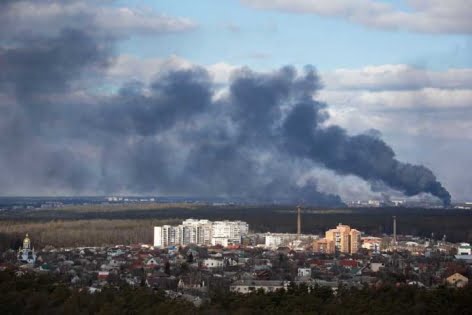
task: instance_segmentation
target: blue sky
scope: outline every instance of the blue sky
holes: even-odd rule
[[[368,65],[391,64],[409,64],[414,66],[440,70],[450,68],[470,67],[472,63],[470,53],[472,42],[470,35],[452,34],[429,34],[404,31],[380,30],[353,23],[338,17],[322,17],[310,14],[296,14],[277,11],[252,9],[234,0],[215,1],[209,0],[194,1],[183,0],[179,1],[120,1],[115,5],[142,8],[152,8],[159,12],[173,16],[187,17],[198,23],[198,27],[190,32],[168,34],[154,38],[138,36],[122,43],[120,51],[142,57],[163,57],[174,54],[180,56],[198,64],[211,64],[222,61],[233,64],[249,66],[258,69],[269,69],[287,64],[303,65],[312,64],[322,71],[332,70],[338,68],[356,68]],[[392,1],[397,8],[406,8],[403,2]]]

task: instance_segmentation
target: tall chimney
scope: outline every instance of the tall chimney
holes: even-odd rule
[[[393,216],[393,245],[396,245],[397,244],[396,229],[396,216]]]
[[[298,241],[300,239],[301,229],[301,213],[300,206],[298,206],[297,209],[297,237]]]

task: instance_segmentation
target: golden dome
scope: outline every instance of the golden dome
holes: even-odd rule
[[[30,245],[31,243],[27,232],[23,242],[23,248],[25,249],[30,248]]]

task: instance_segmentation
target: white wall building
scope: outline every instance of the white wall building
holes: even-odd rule
[[[281,233],[267,233],[265,236],[265,247],[275,249],[281,246],[288,245],[288,243],[297,239],[297,234]]]
[[[276,290],[285,289],[289,286],[289,281],[267,280],[239,280],[230,285],[230,292],[236,292],[245,294],[256,291],[260,289],[264,290],[266,292],[275,292]]]
[[[273,248],[273,249],[277,248],[281,245],[282,245],[284,239],[281,235],[277,234],[272,234],[274,235],[268,234],[265,237],[265,247],[268,248]]]
[[[203,266],[210,269],[215,268],[222,268],[224,265],[224,261],[220,259],[208,258],[203,261]]]
[[[183,221],[181,225],[175,226],[166,225],[154,227],[154,247],[165,247],[175,245],[186,245],[190,244],[205,245],[218,245],[227,246],[233,244],[241,244],[242,237],[248,233],[248,223],[241,221],[217,221],[213,222],[208,220],[202,220],[188,219]]]
[[[367,236],[369,237],[362,237],[361,239],[362,243],[361,247],[372,251],[375,253],[380,253],[381,242],[382,242],[381,238],[377,237]]]
[[[154,240],[153,245],[156,247],[162,247],[164,246],[162,240],[162,227],[158,226],[154,227]]]
[[[472,248],[470,244],[468,243],[460,243],[457,254],[460,255],[471,255],[472,253]]]
[[[300,240],[307,241],[314,240],[320,238],[316,235],[305,234],[297,235],[299,234],[281,233],[267,233],[263,236],[265,237],[265,242],[264,246],[267,248],[275,249],[281,246],[299,246],[296,241],[298,237]]]
[[[248,223],[241,221],[214,221],[212,227],[212,245],[219,245],[227,246],[231,244],[241,244],[241,238],[248,233]]]
[[[154,247],[164,247],[181,244],[182,240],[182,230],[179,226],[175,226],[166,225],[158,227],[154,227]]]
[[[311,274],[312,274],[311,268],[298,268],[298,277],[300,277],[311,278]]]

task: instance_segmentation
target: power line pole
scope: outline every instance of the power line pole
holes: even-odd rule
[[[299,205],[297,208],[297,239],[300,240],[301,230],[301,210]]]

